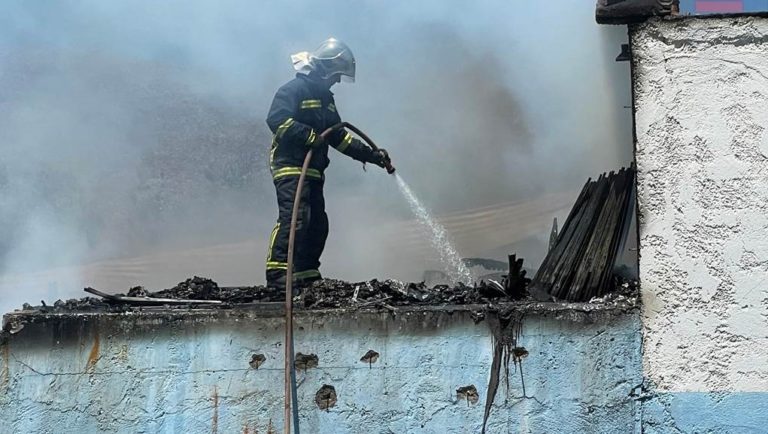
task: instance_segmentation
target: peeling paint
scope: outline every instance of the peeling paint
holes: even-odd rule
[[[5,388],[8,386],[10,379],[9,367],[10,363],[10,347],[8,344],[0,345],[1,349],[0,353],[2,358],[2,368],[0,371],[0,388]]]

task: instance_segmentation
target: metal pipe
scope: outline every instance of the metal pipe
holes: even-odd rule
[[[294,434],[300,434],[299,425],[299,415],[298,406],[297,389],[297,385],[295,363],[295,357],[291,366],[290,374],[291,388],[291,394],[293,406],[292,407],[294,430]],[[294,345],[293,334],[290,344],[290,354],[295,354]]]

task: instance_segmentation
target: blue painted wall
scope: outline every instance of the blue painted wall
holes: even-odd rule
[[[0,372],[6,371],[8,381],[0,384],[0,433],[219,433],[268,432],[269,427],[282,431],[282,320],[240,312],[166,318],[130,315],[46,319],[11,336]],[[468,312],[369,314],[346,313],[298,317],[296,351],[319,355],[319,367],[299,373],[301,422],[304,433],[480,433],[492,358],[492,335],[487,321],[475,324]],[[510,365],[509,389],[502,378],[488,426],[488,433],[639,433],[640,403],[629,393],[642,383],[639,314],[634,311],[617,315],[529,315],[524,321],[520,344],[529,351],[521,372]],[[314,401],[315,393],[324,383],[335,386],[339,401],[329,412],[319,410]],[[479,403],[457,399],[456,388],[472,384],[479,391]],[[381,358],[371,366],[358,360],[369,348],[380,352]],[[249,367],[252,354],[261,352],[268,358],[258,370]],[[521,391],[524,377],[526,395]]]
[[[681,432],[686,433],[722,433],[745,434],[763,434],[768,432],[768,393],[698,392],[686,392],[684,393],[653,393],[650,399],[643,403],[642,411],[644,434],[661,434]]]

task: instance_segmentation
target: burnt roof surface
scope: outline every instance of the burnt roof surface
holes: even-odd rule
[[[485,305],[509,302],[521,299],[513,294],[507,294],[501,284],[494,282],[481,282],[472,286],[460,284],[454,286],[442,285],[428,287],[423,283],[406,283],[395,280],[373,280],[353,283],[334,279],[324,279],[304,288],[300,296],[294,298],[294,305],[297,310],[323,310],[343,308],[372,308],[391,309],[395,307],[412,306]],[[221,287],[213,280],[196,276],[181,282],[172,288],[154,292],[148,291],[142,287],[132,287],[124,295],[131,297],[146,297],[181,300],[211,300],[221,304],[197,305],[179,303],[172,306],[159,303],[157,307],[173,310],[195,307],[226,309],[244,305],[281,303],[285,300],[285,291],[261,286]],[[58,300],[52,306],[44,304],[34,306],[25,303],[21,311],[30,313],[103,312],[118,312],[141,309],[141,306],[94,297],[85,297],[80,299]],[[634,298],[637,292],[636,282],[617,282],[617,289],[610,297]],[[605,298],[595,299],[601,303]]]
[[[393,280],[375,280],[353,283],[328,278],[307,288],[302,295],[294,298],[295,316],[337,316],[359,318],[363,315],[391,314],[393,318],[402,314],[407,317],[415,313],[431,316],[467,312],[475,323],[483,321],[487,315],[505,315],[509,313],[551,315],[559,319],[581,322],[591,322],[604,315],[613,316],[637,311],[639,302],[637,282],[620,282],[615,291],[603,297],[580,303],[541,301],[505,294],[498,283],[482,283],[472,286],[459,285],[455,286],[438,285],[428,289],[423,283],[405,283]],[[0,345],[32,323],[82,324],[93,318],[112,317],[127,321],[176,321],[236,318],[274,318],[284,316],[284,292],[259,286],[245,287],[220,287],[212,280],[195,276],[167,290],[148,292],[140,287],[131,288],[127,294],[136,297],[144,297],[219,301],[221,304],[182,304],[149,306],[115,302],[93,297],[57,301],[53,306],[24,304],[23,309],[4,315],[0,338]]]

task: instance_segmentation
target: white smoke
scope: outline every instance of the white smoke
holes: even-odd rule
[[[575,0],[558,2],[482,2],[470,6],[457,2],[254,2],[242,0],[158,2],[147,0],[126,3],[83,0],[63,3],[5,2],[0,25],[0,311],[18,307],[20,299],[79,296],[84,285],[120,291],[132,285],[169,286],[193,274],[205,274],[224,284],[262,283],[266,238],[277,215],[273,189],[263,161],[269,141],[264,121],[274,90],[293,75],[289,54],[312,48],[331,35],[350,44],[358,60],[358,82],[334,88],[342,117],[363,129],[392,155],[396,168],[430,209],[439,214],[507,202],[525,201],[546,193],[568,191],[599,172],[627,164],[631,158],[628,67],[612,61],[626,37],[622,29],[595,25],[593,3]],[[332,230],[323,260],[325,274],[352,279],[379,277],[415,279],[437,259],[398,248],[400,235],[390,229],[411,216],[392,178],[372,167],[365,174],[355,162],[334,154],[325,185]]]

